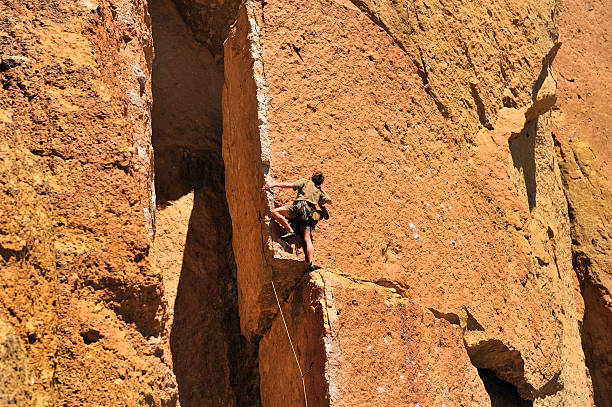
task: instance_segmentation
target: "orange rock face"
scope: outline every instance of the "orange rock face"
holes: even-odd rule
[[[612,17],[612,11],[605,1],[589,1],[585,2],[565,1],[559,25],[560,39],[563,43],[555,60],[554,67],[559,88],[558,108],[556,115],[557,132],[568,138],[580,137],[587,141],[600,161],[604,163],[607,172],[612,173],[612,153],[611,132],[612,114],[609,109],[600,108],[612,104],[612,96],[610,92],[609,79],[612,75],[612,56],[608,51],[610,47],[610,21]]]
[[[609,9],[604,1],[491,0],[487,1],[301,0],[140,0],[5,1],[0,9],[0,405],[199,406],[465,406],[608,407],[612,398],[611,327],[612,189],[610,182],[610,96]],[[315,169],[325,173],[331,219],[319,222],[314,233],[315,263],[324,268],[307,274],[300,238],[285,241],[269,210],[294,200],[294,190],[263,190],[264,184],[308,178]]]
[[[612,290],[612,247],[610,243],[612,234],[612,178],[612,146],[610,142],[612,127],[612,117],[609,110],[600,108],[612,104],[609,82],[612,75],[612,59],[609,36],[612,11],[606,3],[598,1],[582,2],[566,1],[559,26],[560,36],[563,44],[555,61],[554,66],[559,87],[559,96],[553,118],[558,157],[571,221],[572,253],[573,266],[577,275],[584,304],[581,336],[587,364],[593,381],[594,401],[597,406],[612,406],[612,386],[609,379],[612,374],[612,345],[608,335],[612,327],[612,305],[610,294]]]
[[[612,353],[612,346],[609,339],[609,332],[612,327],[612,303],[609,298],[612,287],[612,248],[610,244],[612,215],[612,187],[603,167],[585,141],[576,138],[568,141],[562,139],[558,141],[561,166],[570,215],[573,219],[572,228],[572,239],[573,265],[577,274],[584,303],[584,314],[581,326],[582,342],[587,362],[593,382],[595,403],[598,407],[610,405],[608,395],[612,393],[612,388],[608,379],[612,373],[609,357]]]
[[[389,286],[462,327],[467,351],[476,367],[492,370],[501,378],[516,386],[522,398],[546,405],[564,402],[587,406],[589,386],[580,345],[573,293],[569,229],[566,209],[558,170],[547,170],[555,159],[548,112],[555,100],[555,88],[546,64],[531,77],[537,87],[532,100],[499,110],[496,121],[472,135],[456,133],[425,90],[415,65],[393,38],[350,3],[327,1],[301,3],[286,1],[260,5],[247,1],[226,43],[224,111],[224,154],[229,207],[233,222],[233,242],[237,265],[242,333],[252,336],[262,335],[275,311],[270,284],[271,277],[283,287],[295,284],[293,275],[280,271],[291,261],[299,271],[300,252],[278,240],[278,228],[265,218],[267,204],[279,205],[294,198],[289,194],[266,195],[260,190],[266,180],[293,181],[319,169],[328,177],[323,187],[334,200],[331,221],[320,225],[316,237],[317,261],[358,279]],[[464,138],[477,140],[477,149],[467,153]],[[260,367],[270,363],[260,359]]]
[[[0,291],[0,318],[12,326],[24,349],[16,355],[30,379],[19,383],[19,405],[167,405],[177,398],[173,373],[161,357],[160,338],[166,316],[159,271],[148,258],[153,230],[151,131],[150,126],[152,44],[146,3],[125,1],[78,2],[9,1],[0,6],[2,57],[0,100],[0,160],[2,182],[0,203],[2,287]]]

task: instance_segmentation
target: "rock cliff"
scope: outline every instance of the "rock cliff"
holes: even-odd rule
[[[612,291],[612,188],[610,182],[609,112],[601,108],[610,102],[609,8],[604,1],[495,0],[491,1],[300,0],[93,0],[5,1],[0,6],[0,260],[3,276],[0,297],[0,405],[207,406],[610,406]],[[316,169],[326,174],[324,189],[332,197],[331,219],[320,222],[315,233],[316,261],[324,269],[307,274],[300,239],[282,241],[280,227],[270,219],[270,209],[292,200],[292,191],[262,190],[266,182],[306,178]]]
[[[163,285],[159,268],[148,257],[154,232],[150,109],[152,103],[150,73],[154,53],[147,4],[137,1],[5,1],[1,5],[1,216],[2,289],[0,291],[3,348],[23,350],[10,353],[6,393],[3,387],[2,403],[19,405],[170,405],[178,397],[172,372],[161,356],[161,334],[167,314],[162,300]]]

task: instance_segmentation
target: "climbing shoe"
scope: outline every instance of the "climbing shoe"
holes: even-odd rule
[[[288,232],[281,236],[282,239],[286,239],[291,238],[296,236],[297,235],[293,232]]]
[[[315,271],[320,269],[322,268],[311,263],[308,266],[308,271],[310,272]]]

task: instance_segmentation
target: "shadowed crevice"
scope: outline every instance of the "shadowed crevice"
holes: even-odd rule
[[[174,370],[178,383],[181,406],[213,406],[224,405],[255,406],[259,404],[259,382],[257,366],[257,344],[248,343],[240,333],[235,275],[236,271],[231,244],[231,225],[224,197],[223,176],[223,172],[209,178],[205,184],[195,190],[194,205],[190,221],[174,312],[174,320],[170,339]]]
[[[523,400],[519,395],[516,387],[505,381],[498,378],[491,369],[478,368],[478,373],[491,400],[491,407],[533,407],[533,402],[528,400]]]
[[[175,259],[181,266],[169,338],[173,369],[178,385],[180,406],[185,407],[242,406],[259,406],[258,344],[247,342],[240,332],[235,262],[232,247],[232,228],[225,195],[224,163],[221,156],[222,130],[222,113],[221,98],[224,81],[222,58],[212,53],[200,36],[208,34],[204,27],[205,19],[195,26],[187,26],[171,0],[149,0],[149,9],[152,19],[155,58],[153,66],[152,85],[154,99],[152,113],[153,134],[152,139],[155,156],[155,186],[159,205],[163,207],[193,191],[193,206],[189,218],[183,256]],[[181,3],[182,13],[193,13],[189,5]],[[221,20],[227,19],[231,11],[223,9]],[[199,36],[193,36],[197,29]]]
[[[533,210],[536,204],[536,193],[537,189],[536,180],[536,161],[535,154],[538,119],[527,122],[522,130],[519,134],[513,134],[508,142],[514,167],[522,174],[524,181],[525,191],[530,211]]]
[[[203,171],[212,156],[220,156],[222,128],[221,95],[223,84],[223,65],[217,63],[208,48],[196,41],[176,10],[171,0],[149,0],[149,8],[152,20],[155,57],[153,66],[152,83],[153,100],[152,115],[155,178],[157,201],[162,207],[166,202],[175,200],[191,191],[200,184],[204,176]]]
[[[607,287],[593,279],[590,271],[591,261],[587,254],[574,249],[573,258],[573,266],[579,280],[585,307],[583,322],[580,327],[581,340],[587,366],[591,375],[593,386],[593,397],[597,406],[608,407],[612,406],[612,383],[610,379],[612,375],[612,366],[609,362],[609,358],[612,353],[612,341],[610,341],[610,329],[612,329],[612,313],[609,306],[605,299],[608,293]]]
[[[494,372],[496,376],[501,378],[516,387],[521,395],[525,398],[532,398],[533,389],[526,381],[524,375],[524,362],[520,352],[507,346],[500,340],[491,339],[483,341],[471,346],[467,347],[468,354],[473,365],[479,369],[486,369]]]

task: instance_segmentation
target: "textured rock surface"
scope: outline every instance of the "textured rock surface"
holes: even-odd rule
[[[195,38],[200,42],[206,44],[218,60],[223,60],[223,43],[227,37],[230,26],[235,21],[237,10],[241,0],[175,0],[178,10],[192,29]]]
[[[438,318],[415,302],[401,297],[395,290],[368,283],[357,283],[329,272],[309,274],[296,288],[283,308],[302,370],[308,372],[304,375],[308,405],[323,406],[403,406],[416,405],[429,406],[452,405],[481,406],[490,404],[490,399],[465,349],[460,328],[443,319]],[[281,320],[277,318],[260,344],[260,364],[262,403],[266,406],[303,406],[304,398],[299,373]]]
[[[158,207],[156,213],[156,230],[155,243],[153,247],[152,254],[163,273],[164,281],[164,294],[168,307],[168,317],[167,328],[172,327],[174,309],[181,272],[190,216],[193,208],[193,203],[194,195],[192,191],[177,200],[169,203],[162,207]]]
[[[263,86],[263,68],[259,41],[261,18],[260,10],[252,1],[249,6],[240,8],[235,26],[231,30],[225,46],[225,80],[223,98],[223,157],[225,164],[227,202],[232,220],[233,233],[232,238],[233,250],[238,268],[237,276],[239,305],[241,310],[240,321],[242,331],[252,342],[265,331],[276,312],[270,284],[271,279],[279,280],[277,284],[281,298],[287,298],[290,289],[301,276],[304,268],[296,268],[294,263],[276,257],[268,239],[268,225],[263,221],[269,208],[262,189],[264,179],[262,172],[268,172],[270,161],[270,153],[267,149],[266,98]]]
[[[11,325],[0,319],[0,366],[3,368],[0,372],[0,387],[2,390],[0,394],[0,405],[34,405],[41,400],[32,394],[33,383],[30,371],[28,356],[20,339],[15,333]]]
[[[604,106],[612,106],[612,95],[609,84],[612,77],[612,55],[609,51],[611,42],[610,22],[612,18],[612,10],[607,2],[602,0],[592,0],[583,2],[572,0],[564,0],[559,26],[560,39],[563,43],[553,64],[557,77],[559,92],[555,122],[559,134],[566,138],[579,136],[584,139],[592,148],[597,158],[604,163],[607,173],[612,173],[612,112]]]
[[[50,208],[48,200],[48,190],[45,184],[39,158],[32,154],[12,132],[15,125],[13,112],[2,108],[3,118],[0,128],[0,176],[1,182],[0,227],[2,231],[0,246],[2,278],[0,298],[2,308],[3,342],[12,355],[8,358],[2,358],[0,371],[7,372],[5,392],[1,394],[9,399],[15,397],[18,401],[24,395],[35,404],[52,405],[54,398],[51,380],[54,373],[54,362],[50,356],[57,352],[58,339],[55,335],[57,328],[57,269],[54,262]],[[19,365],[31,371],[36,380],[27,383],[20,378],[8,373]],[[21,352],[14,350],[22,346]]]
[[[558,141],[561,166],[572,225],[572,240],[573,264],[579,280],[585,307],[581,330],[583,339],[583,346],[593,382],[596,406],[609,406],[611,402],[609,397],[612,393],[612,386],[609,379],[612,375],[612,365],[610,361],[612,354],[612,344],[608,335],[612,327],[612,205],[612,187],[603,167],[585,142],[576,138],[568,142],[564,140]]]
[[[540,73],[542,60],[556,41],[556,25],[560,6],[557,1],[487,1],[455,2],[372,0],[354,0],[353,2],[382,27],[401,45],[417,67],[425,88],[434,99],[440,111],[469,138],[481,126],[492,128],[502,107],[521,107],[530,103],[533,90],[533,83]]]
[[[172,372],[160,357],[158,344],[165,318],[160,274],[147,257],[153,233],[149,110],[151,103],[150,79],[152,47],[146,4],[136,1],[57,1],[53,2],[9,1],[0,5],[2,63],[0,87],[2,188],[1,208],[2,250],[1,268],[3,273],[0,307],[3,319],[11,325],[23,344],[31,377],[27,390],[35,405],[142,405],[169,405],[177,396]]]
[[[494,370],[499,377],[515,385],[523,398],[537,400],[538,405],[588,405],[589,386],[580,344],[573,292],[569,223],[550,131],[550,109],[555,99],[555,86],[548,67],[556,49],[542,61],[549,49],[534,47],[529,87],[536,90],[511,107],[503,108],[476,134],[456,133],[427,93],[411,59],[392,38],[351,3],[327,1],[303,3],[287,1],[266,4],[262,12],[258,3],[248,2],[226,44],[226,92],[224,98],[224,154],[229,207],[233,220],[242,328],[246,335],[262,334],[276,305],[270,297],[269,276],[289,287],[295,280],[277,271],[274,261],[298,259],[277,241],[275,227],[262,222],[268,200],[260,190],[266,176],[285,181],[304,176],[319,168],[328,176],[325,188],[336,201],[330,222],[322,225],[316,241],[319,262],[365,280],[398,288],[403,295],[462,325],[469,353],[475,366]],[[473,139],[477,147],[468,153],[462,140]],[[292,198],[289,193],[274,196],[277,205]],[[536,43],[539,37],[535,26],[530,35]],[[476,120],[465,129],[478,129]]]
[[[375,0],[247,1],[239,8],[238,0],[4,0],[0,8],[0,405],[302,406],[301,382],[269,282],[275,282],[304,375],[310,405],[610,406],[612,302],[610,147],[610,8],[604,0],[572,1],[514,0],[454,2]],[[265,181],[291,181],[308,175],[317,168],[328,176],[324,187],[334,200],[329,221],[320,223],[315,236],[317,262],[330,269],[305,276],[300,243],[279,241],[279,227],[268,219],[269,208],[293,199],[291,191],[262,192]]]
[[[612,387],[609,379],[612,375],[612,347],[608,334],[612,328],[612,248],[611,244],[612,228],[612,189],[611,185],[612,161],[612,145],[609,140],[612,129],[612,117],[610,111],[602,106],[609,106],[612,102],[609,83],[612,76],[612,55],[610,51],[610,22],[612,18],[612,11],[606,2],[598,1],[581,2],[569,0],[564,2],[564,8],[559,26],[560,38],[563,43],[554,64],[559,90],[559,96],[553,116],[553,128],[571,224],[573,265],[579,281],[584,304],[581,331],[586,361],[593,381],[594,399],[597,406],[612,406]]]

